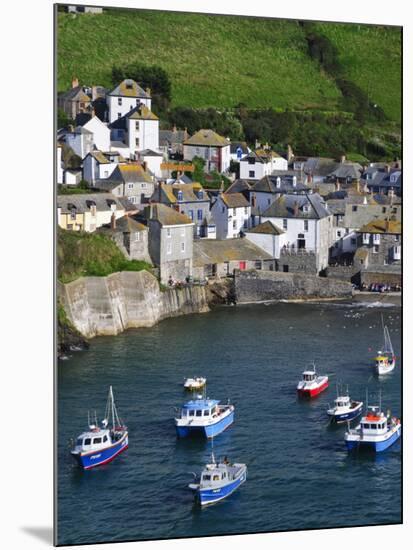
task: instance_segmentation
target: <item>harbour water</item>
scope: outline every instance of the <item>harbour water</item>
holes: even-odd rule
[[[221,308],[208,313],[166,320],[152,328],[127,331],[120,335],[93,339],[89,351],[76,353],[58,365],[58,544],[72,544],[240,533],[397,523],[401,522],[401,442],[378,456],[347,453],[344,442],[344,427],[331,427],[325,411],[336,396],[336,382],[348,383],[351,397],[365,401],[366,387],[370,393],[370,404],[377,400],[381,389],[383,410],[391,409],[392,415],[401,416],[401,316],[399,307],[377,307],[373,304],[306,303],[240,306]],[[174,407],[179,407],[187,399],[182,387],[184,376],[207,376],[207,396],[225,401],[230,398],[236,407],[234,424],[214,440],[214,453],[248,465],[248,481],[227,500],[202,510],[197,507],[187,486],[192,480],[192,472],[199,472],[210,457],[211,443],[201,439],[177,440],[174,427]],[[103,417],[109,384],[113,386],[118,412],[129,428],[129,449],[109,464],[86,472],[81,471],[70,456],[68,441],[87,428],[87,411],[97,411],[98,419]],[[298,401],[295,389],[302,372],[313,360],[320,374],[331,374],[329,389],[312,401]],[[372,358],[382,344],[381,312],[389,328],[398,363],[395,372],[379,379],[374,373]]]

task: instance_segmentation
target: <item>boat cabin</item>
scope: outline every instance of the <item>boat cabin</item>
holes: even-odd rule
[[[337,408],[341,408],[348,407],[350,404],[350,400],[349,396],[340,396],[335,399],[335,404]]]
[[[206,468],[202,473],[201,480],[201,484],[205,486],[206,485],[212,485],[215,483],[227,482],[230,478],[229,473],[226,466],[223,465],[209,464]]]
[[[302,374],[302,380],[306,382],[310,382],[315,380],[316,378],[316,373],[313,371],[304,371]]]
[[[77,439],[75,445],[75,452],[85,452],[97,450],[102,450],[100,449],[105,448],[112,443],[109,429],[92,429],[91,431],[82,433]]]
[[[379,352],[379,354],[375,359],[376,365],[377,367],[384,366],[388,366],[389,362],[391,363],[392,359],[390,357]]]
[[[387,431],[387,419],[383,413],[379,411],[378,407],[368,407],[368,412],[366,416],[362,418],[360,425],[361,430],[365,433],[372,435],[377,434],[381,434]]]
[[[181,418],[187,419],[188,418],[207,418],[215,416],[219,412],[218,407],[219,401],[215,400],[207,399],[198,399],[189,401],[185,404],[183,406],[181,410]]]

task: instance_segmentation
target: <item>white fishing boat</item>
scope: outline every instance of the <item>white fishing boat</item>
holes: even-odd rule
[[[344,422],[354,419],[362,413],[363,401],[356,401],[350,398],[348,391],[348,386],[346,394],[339,390],[337,385],[337,397],[334,401],[334,406],[327,408],[327,413],[332,421],[338,424]]]
[[[184,379],[184,388],[191,391],[195,391],[201,389],[205,386],[207,380],[203,377],[195,377],[191,378],[188,378]]]
[[[383,350],[378,351],[375,360],[375,367],[378,374],[381,375],[386,374],[394,370],[396,363],[396,356],[395,356],[390,337],[388,327],[384,325],[383,316],[382,317],[382,321],[384,336],[384,345]]]

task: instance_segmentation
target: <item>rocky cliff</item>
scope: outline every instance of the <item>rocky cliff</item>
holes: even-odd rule
[[[265,271],[236,271],[235,276],[235,292],[237,303],[255,302],[277,300],[298,300],[321,299],[348,299],[352,297],[352,285],[347,282],[319,277],[314,275]]]
[[[76,329],[85,337],[89,338],[99,335],[115,335],[128,328],[150,327],[165,318],[183,314],[204,312],[209,310],[205,286],[197,286],[169,289],[162,291],[159,287],[157,279],[147,271],[138,272],[123,272],[115,273],[106,277],[84,277],[67,284],[58,283],[58,295],[69,319]]]

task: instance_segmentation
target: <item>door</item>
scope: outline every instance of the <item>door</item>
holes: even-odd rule
[[[246,268],[246,261],[240,261],[239,264],[239,269],[241,270],[245,270]]]

